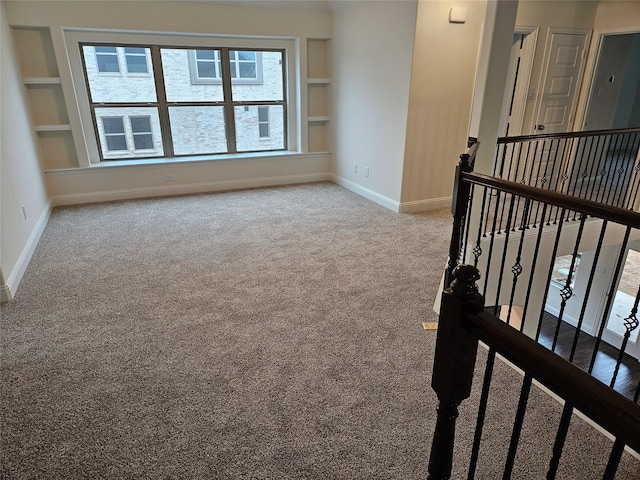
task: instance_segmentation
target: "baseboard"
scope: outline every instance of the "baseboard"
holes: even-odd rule
[[[444,197],[429,199],[407,202],[401,202],[399,208],[399,213],[412,213],[450,207],[452,202],[452,196]]]
[[[399,202],[389,198],[343,177],[331,173],[331,180],[335,183],[347,189],[372,201],[395,212],[399,212],[400,204]]]
[[[8,285],[4,284],[0,286],[0,303],[5,303],[11,301],[13,297],[9,288]]]
[[[0,286],[0,295],[3,302],[12,300],[16,292],[38,244],[41,236],[49,220],[52,207],[50,200],[43,210],[30,235],[14,268],[10,273],[6,281],[6,285]]]
[[[52,206],[57,206],[104,202],[142,198],[215,192],[263,187],[287,185],[302,183],[312,183],[332,180],[329,173],[315,173],[310,174],[270,177],[227,181],[209,182],[141,188],[134,188],[93,192],[57,195],[51,198]]]

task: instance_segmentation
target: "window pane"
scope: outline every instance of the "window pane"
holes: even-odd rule
[[[146,52],[144,48],[125,48],[125,54],[127,65],[127,69],[129,73],[147,73],[147,63]]]
[[[150,116],[141,116],[139,117],[130,117],[131,126],[133,133],[150,133],[151,129]]]
[[[251,106],[245,110],[246,106],[236,106],[234,110],[235,116],[236,137],[237,151],[241,152],[245,151],[276,150],[285,149],[284,121],[284,108],[280,105],[273,106]],[[267,118],[267,121],[261,121],[260,116]],[[267,112],[259,113],[263,109]]]
[[[124,74],[116,75],[102,75],[99,64],[100,58],[105,57],[118,58],[113,53],[107,54],[99,53],[104,49],[116,50],[116,47],[83,46],[83,53],[91,98],[94,103],[118,103],[141,102],[156,102],[155,84],[152,72],[145,76]],[[150,48],[136,48],[135,50],[143,50],[145,53],[144,57],[140,56],[134,57],[144,59],[146,70],[146,58],[150,56]],[[117,47],[127,58],[127,63],[130,56],[125,54],[124,47]]]
[[[95,109],[98,131],[99,142],[105,160],[131,159],[141,157],[159,157],[164,155],[158,111],[156,107],[101,107]]]
[[[183,107],[169,107],[169,114],[175,155],[187,155],[228,152],[227,146],[223,106],[208,106],[202,107],[187,106]]]
[[[119,67],[116,48],[114,47],[96,47],[95,52],[95,57],[97,63],[98,71],[102,73],[119,73]]]
[[[167,101],[172,102],[214,102],[223,101],[223,88],[220,80],[214,80],[219,68],[215,59],[219,57],[219,50],[204,50],[170,49],[162,48],[161,55]],[[211,79],[211,83],[207,83],[206,79]]]
[[[234,101],[256,101],[273,100],[280,101],[284,100],[283,72],[284,67],[283,51],[271,52],[267,51],[257,52],[238,51],[238,56],[247,56],[249,60],[239,60],[235,62],[231,61],[232,73],[237,65],[238,75],[232,82],[232,96]]]
[[[106,117],[102,119],[104,129],[106,134],[111,134],[124,133],[124,125],[122,117]]]

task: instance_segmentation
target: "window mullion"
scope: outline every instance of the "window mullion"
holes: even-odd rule
[[[235,123],[235,115],[232,96],[231,76],[229,52],[229,48],[221,48],[221,59],[222,79],[224,104],[225,128],[227,139],[227,148],[229,153],[237,153]]]
[[[151,46],[151,55],[158,108],[162,141],[164,149],[164,157],[174,157],[174,152],[173,141],[171,133],[169,112],[166,98],[166,94],[160,46]]]

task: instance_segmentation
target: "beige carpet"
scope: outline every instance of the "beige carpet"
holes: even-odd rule
[[[451,219],[447,210],[415,215],[395,214],[335,185],[324,183],[271,189],[71,207],[55,209],[14,301],[1,307],[1,479],[148,478],[285,479],[425,479],[436,401],[429,385],[435,332],[423,330],[422,323],[437,321],[431,309],[446,258]],[[498,365],[477,478],[500,479],[521,377],[504,365]],[[543,479],[561,407],[534,388],[513,478]],[[558,478],[584,480],[601,476],[611,443],[576,418],[566,448],[585,447],[587,456],[565,455]],[[454,478],[465,478],[479,389],[477,382],[473,398],[461,407]],[[626,457],[619,479],[638,479],[639,462]]]

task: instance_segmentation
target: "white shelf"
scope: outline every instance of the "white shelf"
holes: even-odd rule
[[[307,81],[308,84],[317,84],[321,85],[325,84],[329,84],[331,83],[331,79],[329,78],[308,78]]]
[[[325,122],[329,121],[329,116],[309,116],[308,118],[308,122]]]
[[[26,85],[54,85],[61,84],[61,79],[58,77],[28,77],[23,79],[23,83]]]
[[[43,132],[66,131],[71,131],[71,125],[67,124],[57,124],[53,125],[38,125],[34,127],[35,131],[38,132]]]

